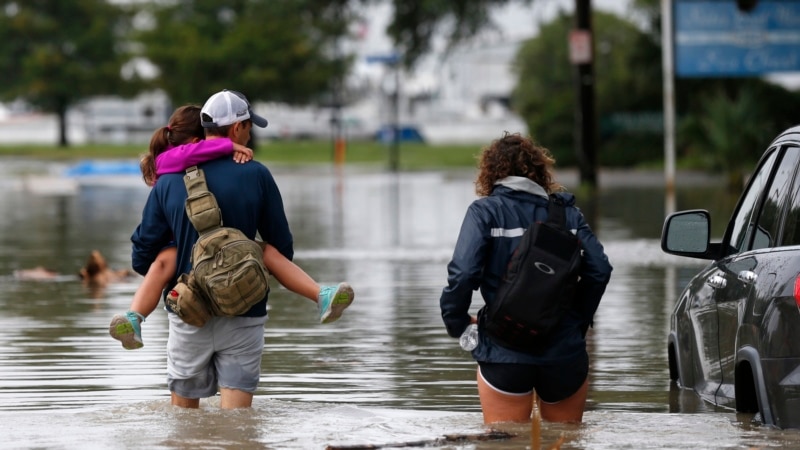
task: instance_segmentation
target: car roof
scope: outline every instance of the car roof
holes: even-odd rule
[[[800,125],[796,125],[783,131],[774,139],[770,145],[770,147],[775,145],[780,144],[791,142],[800,142]]]

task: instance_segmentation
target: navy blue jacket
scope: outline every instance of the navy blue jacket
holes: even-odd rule
[[[272,245],[291,261],[293,254],[293,240],[285,213],[281,194],[270,171],[261,163],[254,161],[243,164],[236,163],[228,155],[199,165],[204,171],[208,188],[213,193],[222,212],[223,226],[238,228],[250,238],[255,238],[257,231],[262,240]],[[173,286],[179,274],[191,271],[191,250],[199,235],[184,212],[187,193],[183,179],[184,173],[161,175],[150,193],[142,214],[142,220],[132,235],[132,266],[135,271],[144,275],[160,251],[174,240],[177,250],[177,275],[168,286],[167,292]],[[267,297],[252,307],[244,316],[266,316]]]
[[[548,200],[545,190],[532,181],[521,177],[509,177],[501,181],[489,196],[476,200],[469,206],[461,228],[452,259],[448,265],[448,286],[444,288],[440,300],[442,317],[448,333],[451,337],[459,337],[468,325],[473,291],[479,289],[486,305],[491,304],[514,249],[518,246],[524,231],[534,220],[546,221]],[[585,331],[593,322],[593,317],[610,278],[612,268],[602,246],[588,225],[579,209],[575,207],[575,197],[569,193],[556,193],[564,200],[567,227],[579,236],[582,249],[581,275],[575,305],[560,322],[551,338],[552,344],[541,354],[534,355],[514,351],[495,343],[483,332],[479,323],[480,345],[471,353],[477,361],[503,363],[525,363],[536,364],[553,363],[573,357],[578,352],[585,350]]]

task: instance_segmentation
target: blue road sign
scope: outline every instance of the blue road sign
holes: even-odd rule
[[[400,56],[396,53],[392,53],[388,54],[382,54],[370,55],[366,56],[366,62],[370,64],[375,64],[377,63],[389,65],[393,65],[397,64],[400,60]]]
[[[749,76],[780,72],[791,72],[800,71],[800,0],[759,0],[755,8],[749,12],[739,11],[734,0],[721,1],[675,0],[674,4],[675,46],[675,75],[683,77]]]

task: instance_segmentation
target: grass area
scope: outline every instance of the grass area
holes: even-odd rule
[[[73,145],[65,148],[45,145],[16,144],[14,145],[0,145],[0,157],[16,156],[37,159],[63,161],[69,161],[85,159],[121,159],[138,158],[147,152],[147,144],[102,144]],[[471,168],[476,166],[476,157],[481,149],[481,145],[453,145],[435,146],[417,143],[401,143],[397,150],[397,162],[401,170],[412,170],[446,168]],[[260,161],[294,165],[327,163],[334,160],[334,147],[331,141],[260,141],[257,146],[255,158]],[[389,165],[394,150],[392,146],[377,142],[365,141],[353,141],[345,144],[344,161],[348,164]]]
[[[105,159],[138,158],[147,151],[147,146],[142,144],[132,145],[103,145],[97,144],[77,145],[64,148],[53,145],[29,144],[5,144],[0,146],[0,157],[22,157],[36,159],[59,161],[70,161],[90,158]]]
[[[476,167],[476,156],[480,151],[480,147],[476,145],[444,146],[434,146],[417,143],[401,143],[397,149],[397,161],[401,169],[410,170],[430,168],[469,167]],[[319,163],[332,161],[334,157],[334,147],[331,142],[309,141],[278,141],[259,146],[256,158],[289,164]],[[356,141],[350,142],[345,146],[344,161],[348,163],[369,164],[383,164],[388,165],[395,149],[391,146],[375,142]]]

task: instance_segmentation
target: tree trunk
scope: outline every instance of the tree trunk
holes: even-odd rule
[[[59,141],[58,146],[65,148],[69,146],[69,143],[67,137],[67,107],[66,102],[58,101],[58,105],[56,109],[56,113],[58,118],[59,132]]]

